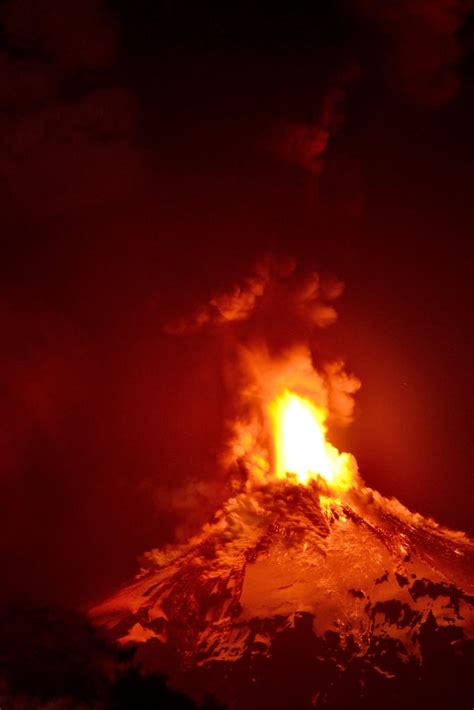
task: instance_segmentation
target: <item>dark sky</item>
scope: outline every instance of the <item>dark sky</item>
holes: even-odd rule
[[[262,253],[288,254],[323,273],[334,273],[346,283],[338,324],[321,336],[326,352],[341,356],[362,381],[352,428],[333,432],[333,440],[356,455],[366,483],[447,525],[472,532],[472,417],[471,238],[474,206],[473,161],[473,22],[470,2],[400,0],[388,8],[377,0],[289,3],[280,10],[243,3],[120,2],[37,0],[1,2],[0,157],[2,256],[0,263],[1,375],[0,477],[2,598],[78,604],[98,598],[135,571],[137,554],[196,529],[225,495],[226,478],[216,462],[223,442],[228,406],[221,379],[222,351],[205,333],[181,340],[165,334],[162,325],[243,276]]]

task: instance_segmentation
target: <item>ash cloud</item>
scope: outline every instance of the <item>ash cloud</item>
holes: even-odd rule
[[[336,321],[337,314],[332,302],[341,295],[344,285],[334,278],[321,278],[315,271],[305,272],[298,269],[295,259],[285,259],[268,256],[256,263],[253,273],[228,290],[213,294],[207,303],[197,308],[190,316],[167,323],[164,329],[171,334],[181,335],[194,333],[207,326],[216,326],[244,322],[250,323],[250,329],[256,337],[262,324],[268,326],[264,329],[266,337],[272,337],[276,330],[280,333],[291,332],[290,341],[298,339],[298,328],[300,333],[314,327],[324,328]],[[293,326],[288,330],[287,325]]]
[[[5,421],[9,422],[9,427],[2,427],[0,434],[1,449],[0,466],[3,472],[14,469],[27,455],[28,442],[41,432],[46,438],[53,439],[61,435],[68,412],[74,412],[83,398],[83,392],[73,376],[80,372],[83,383],[92,379],[94,368],[90,345],[83,334],[77,332],[68,321],[46,310],[27,310],[0,302],[0,325],[3,337],[0,349],[2,400],[1,410]]]
[[[58,216],[90,209],[99,210],[132,195],[140,178],[140,158],[133,144],[136,118],[136,103],[132,95],[121,85],[117,69],[118,53],[118,27],[101,0],[62,2],[58,0],[8,0],[1,9],[0,16],[4,40],[0,56],[0,179],[4,185],[5,205],[14,210],[28,208],[33,214]]]
[[[365,17],[371,27],[376,28],[384,45],[383,53],[397,85],[409,97],[417,102],[430,106],[440,105],[453,99],[458,92],[461,82],[459,67],[462,57],[463,49],[459,33],[468,14],[472,9],[472,3],[461,0],[401,0],[397,2],[383,3],[373,0],[358,0],[355,6]]]
[[[352,96],[356,97],[363,84],[378,86],[382,93],[388,89],[398,97],[402,96],[419,105],[433,108],[453,101],[458,95],[462,82],[462,66],[470,50],[463,33],[473,9],[472,0],[401,0],[394,2],[381,2],[377,0],[341,0],[347,23],[353,23],[352,37],[341,42],[335,68],[330,64],[328,55],[322,62],[327,65],[325,86],[308,98],[298,117],[292,117],[290,111],[277,117],[269,130],[268,147],[280,160],[305,172],[309,177],[311,205],[319,191],[319,184],[328,163],[336,159],[331,148],[336,146],[339,133],[344,140],[344,125],[351,118],[350,103]],[[356,217],[363,211],[363,187],[360,179],[353,178],[351,190],[354,194],[349,210]],[[308,62],[308,67],[313,67],[316,77],[317,61],[312,57]]]
[[[333,303],[342,293],[344,284],[336,279],[320,276],[317,272],[298,267],[294,259],[268,256],[258,262],[250,276],[228,291],[215,294],[189,317],[167,324],[165,328],[169,334],[189,336],[203,330],[211,337],[224,340],[221,363],[224,373],[223,383],[231,412],[228,416],[230,435],[222,459],[224,466],[231,467],[243,461],[249,471],[264,477],[268,470],[268,444],[263,409],[287,388],[307,397],[329,412],[328,421],[330,425],[344,426],[352,422],[355,394],[360,386],[359,380],[346,372],[342,360],[324,361],[317,357],[317,333],[335,322],[338,316]]]
[[[274,136],[269,146],[283,161],[296,165],[315,177],[320,176],[324,168],[329,141],[340,131],[345,119],[345,105],[350,87],[359,76],[360,71],[357,63],[353,60],[346,69],[338,73],[325,91],[315,118],[302,120],[282,120],[280,125],[274,129]]]

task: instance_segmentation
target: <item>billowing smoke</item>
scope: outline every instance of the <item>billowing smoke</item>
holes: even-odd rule
[[[224,340],[223,357],[224,382],[229,403],[229,437],[222,461],[226,467],[242,462],[250,474],[260,478],[265,476],[270,467],[265,410],[268,403],[288,389],[308,398],[328,413],[328,424],[345,425],[351,422],[354,405],[353,395],[360,387],[360,380],[346,372],[342,360],[325,361],[318,357],[317,333],[336,321],[337,315],[333,303],[342,293],[344,284],[333,278],[324,278],[314,271],[298,267],[295,260],[269,256],[257,262],[252,274],[228,291],[215,294],[189,317],[167,324],[167,333],[191,336],[206,328],[209,336]],[[202,494],[202,483],[196,492]]]
[[[321,279],[316,272],[297,268],[296,261],[290,258],[279,258],[268,256],[257,262],[252,273],[239,284],[226,291],[212,295],[208,302],[194,311],[190,316],[170,323],[165,326],[167,332],[175,334],[187,334],[195,332],[207,325],[220,325],[246,323],[243,333],[248,337],[257,338],[263,327],[265,339],[284,338],[290,343],[297,341],[315,327],[323,328],[335,322],[337,315],[332,302],[340,296],[344,287],[341,282],[333,278]]]

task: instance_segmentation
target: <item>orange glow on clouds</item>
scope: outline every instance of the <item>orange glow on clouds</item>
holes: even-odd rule
[[[356,466],[354,458],[349,454],[340,452],[326,440],[326,423],[327,413],[324,408],[318,407],[308,399],[301,397],[288,390],[271,403],[269,409],[272,421],[275,452],[275,474],[277,478],[294,478],[303,485],[320,477],[334,491],[342,492],[351,487]]]

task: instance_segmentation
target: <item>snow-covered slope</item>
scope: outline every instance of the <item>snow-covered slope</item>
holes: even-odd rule
[[[369,707],[373,694],[383,690],[388,700],[408,683],[420,683],[427,671],[436,675],[439,662],[449,674],[449,662],[465,664],[474,636],[474,544],[463,534],[447,530],[367,488],[353,489],[339,499],[328,497],[314,484],[303,486],[287,481],[274,481],[256,490],[245,491],[228,500],[214,521],[186,544],[146,553],[146,565],[135,580],[91,611],[91,617],[121,644],[137,643],[140,662],[150,669],[169,672],[173,682],[196,695],[211,691],[232,708],[252,708],[268,701],[271,707],[324,707],[351,698],[353,707]]]

